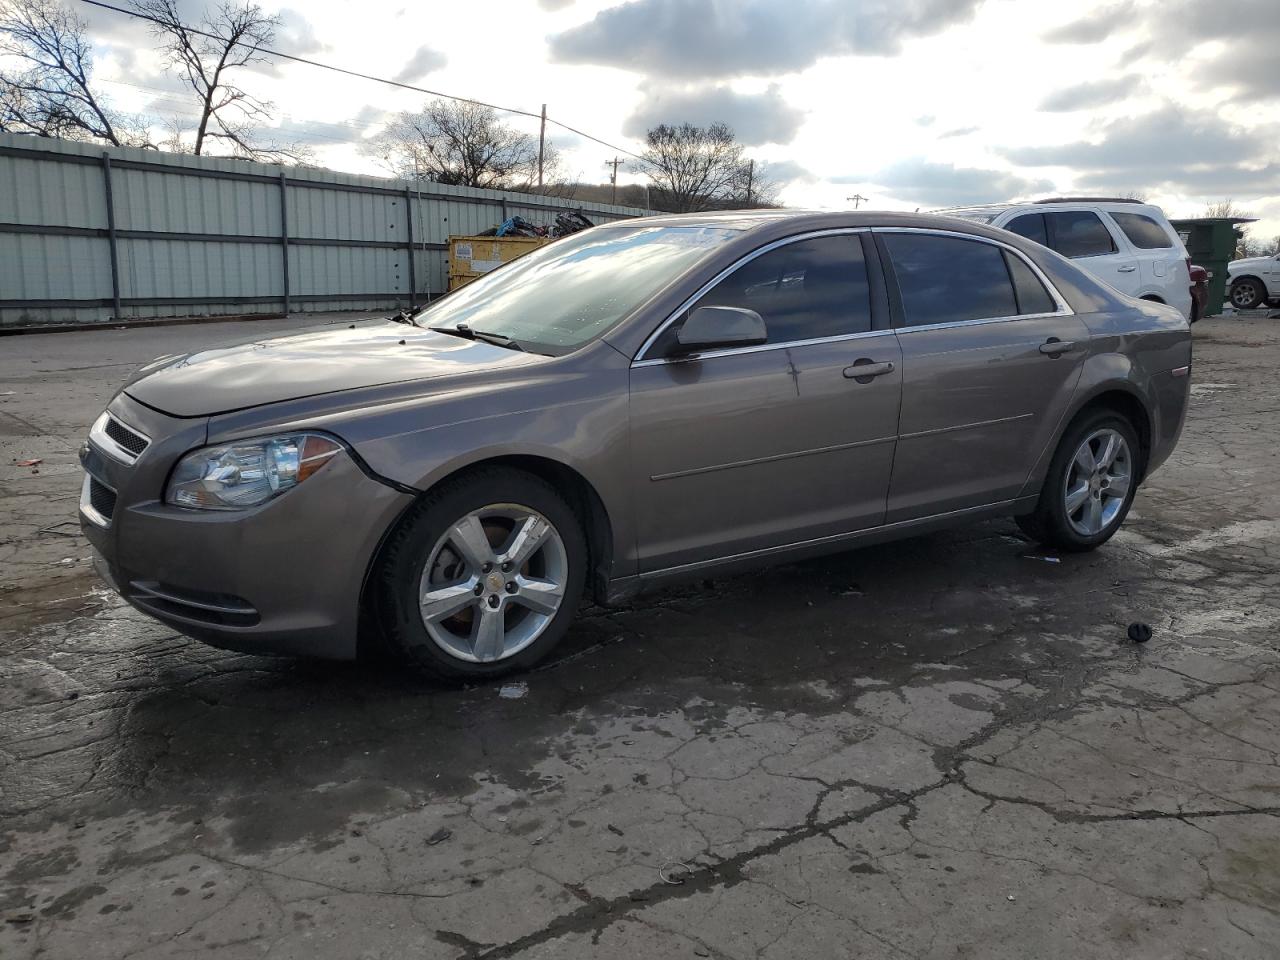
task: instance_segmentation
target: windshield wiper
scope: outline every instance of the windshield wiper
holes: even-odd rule
[[[522,352],[526,351],[518,342],[502,334],[473,330],[467,323],[459,323],[454,328],[442,327],[429,327],[434,331],[480,341]]]

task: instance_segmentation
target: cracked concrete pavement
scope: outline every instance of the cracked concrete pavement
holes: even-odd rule
[[[1143,487],[1124,531],[1096,554],[1048,559],[1004,520],[651,596],[623,610],[588,610],[552,663],[508,683],[446,690],[379,667],[262,659],[206,649],[131,610],[95,584],[73,522],[79,479],[74,452],[89,423],[127,372],[151,355],[300,323],[294,320],[0,339],[0,876],[0,956],[162,958],[212,950],[218,957],[419,957],[1028,958],[1273,958],[1280,942],[1280,488],[1279,327],[1274,320],[1217,318],[1197,324],[1192,414],[1175,457]],[[1128,643],[1124,628],[1137,619],[1153,625],[1149,644]],[[38,474],[14,461],[39,457]]]

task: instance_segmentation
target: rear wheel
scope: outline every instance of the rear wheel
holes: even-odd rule
[[[1064,551],[1077,552],[1091,550],[1107,541],[1121,525],[1133,501],[1140,472],[1140,450],[1134,429],[1127,420],[1110,411],[1099,411],[1080,420],[1065,435],[1052,461],[1035,512],[1017,519],[1019,526],[1033,539]]]
[[[579,520],[562,498],[540,478],[512,469],[495,469],[472,473],[429,494],[402,523],[384,554],[375,601],[384,633],[395,651],[423,671],[447,679],[482,679],[528,668],[546,655],[564,636],[581,600],[588,552]]]
[[[1265,305],[1266,301],[1266,291],[1261,281],[1251,277],[1236,279],[1231,285],[1229,295],[1230,300],[1235,309],[1250,310]]]

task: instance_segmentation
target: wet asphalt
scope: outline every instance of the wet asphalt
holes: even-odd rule
[[[601,957],[975,957],[1272,958],[1280,941],[1280,404],[1280,322],[1261,315],[1198,323],[1191,416],[1176,455],[1143,487],[1122,534],[1089,556],[1047,555],[1004,520],[656,594],[619,610],[588,609],[551,662],[523,677],[464,689],[436,687],[379,664],[329,664],[236,655],[200,646],[129,608],[96,583],[73,519],[80,480],[74,452],[93,418],[131,368],[155,355],[304,324],[300,320],[0,338],[0,957]],[[1125,633],[1135,620],[1152,626],[1151,641],[1135,645]]]

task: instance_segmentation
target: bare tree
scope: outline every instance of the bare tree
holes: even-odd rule
[[[652,181],[655,207],[676,212],[693,212],[725,206],[737,197],[745,197],[747,163],[743,159],[743,147],[738,143],[732,130],[725,123],[714,123],[704,128],[684,122],[677,126],[662,124],[647,131],[642,171]]]
[[[1232,199],[1228,198],[1217,202],[1208,204],[1202,216],[1209,218],[1238,218],[1249,219],[1253,218],[1253,214],[1237,206]],[[1238,259],[1255,256],[1264,255],[1261,249],[1262,245],[1254,242],[1247,225],[1243,224],[1236,224],[1236,231],[1238,239],[1234,256]]]
[[[258,130],[271,119],[273,104],[250,95],[235,80],[240,68],[269,61],[259,49],[273,43],[280,16],[267,14],[255,3],[225,1],[206,15],[198,26],[187,25],[180,16],[178,0],[133,0],[132,6],[151,21],[153,33],[160,42],[168,63],[198,100],[191,152],[197,155],[209,154],[215,142],[230,148],[232,154],[257,159],[300,159],[303,152],[295,147],[258,142]]]
[[[371,143],[366,151],[377,157],[396,175],[409,179],[416,177],[446,184],[496,189],[528,189],[537,182],[538,142],[536,137],[513,128],[502,121],[494,109],[476,104],[442,99],[430,100],[420,111],[398,113]],[[558,165],[558,154],[553,148],[548,148],[544,160],[544,183],[554,179],[551,175]]]
[[[0,57],[11,58],[22,67],[14,71],[0,69],[0,129],[75,140],[99,140],[113,145],[140,144],[146,140],[140,126],[110,109],[92,85],[92,48],[85,35],[86,23],[69,8],[53,0],[0,0]]]

